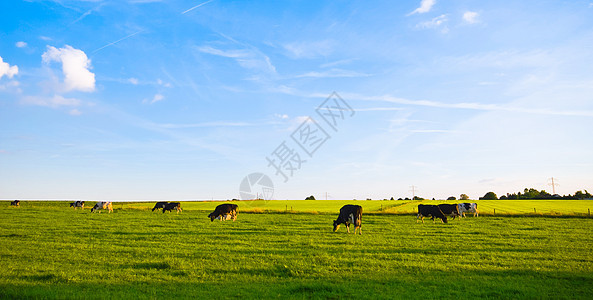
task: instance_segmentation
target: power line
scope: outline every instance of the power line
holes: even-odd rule
[[[417,192],[417,187],[413,185],[412,184],[410,192],[411,191],[412,193],[412,199],[413,201],[415,197],[415,193]]]
[[[551,185],[553,189],[553,195],[555,195],[556,194],[555,187],[560,185],[557,183],[555,183],[555,179],[557,182],[557,178],[552,177],[548,179],[551,180],[551,183],[548,183],[548,185]]]

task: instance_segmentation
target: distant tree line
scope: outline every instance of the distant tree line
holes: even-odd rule
[[[552,195],[544,190],[539,191],[533,188],[525,188],[523,193],[519,192],[510,194],[502,195],[499,199],[494,192],[487,192],[484,196],[479,198],[481,200],[516,200],[539,199],[555,199],[572,200],[589,199],[593,198],[593,196],[586,189],[584,192],[579,190],[574,195],[570,195],[572,194],[561,196],[557,194]]]

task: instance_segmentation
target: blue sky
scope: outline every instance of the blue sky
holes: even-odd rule
[[[419,196],[439,199],[464,193],[475,199],[491,190],[500,195],[530,187],[552,191],[548,178],[557,178],[557,193],[566,194],[593,187],[593,1],[260,1],[159,1],[155,0],[81,1],[1,1],[0,9],[0,199],[176,200],[240,198],[239,185],[248,174],[262,172],[274,182],[274,199],[303,199],[310,195],[331,199],[373,199],[411,197],[411,185]],[[310,156],[290,138],[309,119],[326,131],[328,139]],[[315,110],[334,92],[350,107],[334,131]],[[286,180],[268,163],[282,144],[295,159]]]

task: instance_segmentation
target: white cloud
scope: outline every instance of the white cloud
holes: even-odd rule
[[[158,93],[156,94],[155,94],[151,100],[147,99],[144,99],[142,102],[145,104],[153,104],[164,99],[164,96],[162,94]]]
[[[67,45],[63,48],[58,49],[48,45],[47,50],[42,56],[43,63],[49,64],[53,61],[62,63],[62,69],[64,76],[64,87],[65,91],[80,90],[78,91],[90,92],[95,90],[95,74],[89,71],[91,67],[91,61],[83,51]]]
[[[417,13],[420,14],[429,12],[436,3],[436,0],[422,0],[419,7],[407,15],[409,16]]]
[[[78,106],[82,103],[79,99],[73,98],[66,98],[60,95],[55,95],[51,98],[43,97],[29,96],[22,98],[21,101],[22,104],[42,106],[54,108],[64,107],[71,106]]]
[[[416,28],[425,29],[431,29],[438,28],[444,26],[448,19],[446,14],[442,14],[442,15],[436,17],[429,21],[423,22],[418,24]],[[440,30],[444,33],[448,32],[448,28],[445,26]]]
[[[15,43],[15,46],[19,48],[22,48],[27,47],[27,43],[23,41],[19,41]]]
[[[128,81],[129,82],[134,85],[138,85],[139,84],[139,80],[136,78],[129,78]]]
[[[15,66],[11,66],[7,63],[3,61],[2,57],[0,57],[0,79],[4,76],[8,76],[6,77],[11,78],[15,75],[18,74],[18,66],[14,65]]]
[[[479,22],[478,17],[479,17],[479,13],[478,12],[466,11],[463,15],[463,20],[468,23],[471,24],[477,23]]]

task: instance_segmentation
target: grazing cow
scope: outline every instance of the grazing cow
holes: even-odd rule
[[[165,203],[165,205],[163,207],[163,213],[165,213],[167,211],[171,211],[175,209],[177,212],[178,213],[182,210],[179,202],[173,202],[171,203]]]
[[[93,208],[92,207],[91,212],[93,212],[97,210],[106,209],[110,212],[109,213],[113,212],[112,203],[113,202],[97,202]]]
[[[229,220],[233,218],[234,217],[230,214],[226,214],[224,215],[220,215],[217,217],[215,219],[223,221]]]
[[[223,204],[219,205],[215,208],[214,212],[210,213],[208,216],[211,220],[211,222],[215,220],[215,219],[219,219],[222,221],[227,220],[232,218],[233,221],[235,221],[237,216],[237,211],[238,205],[234,204],[230,204],[226,203],[228,204]]]
[[[444,215],[451,216],[453,220],[457,216],[461,216],[460,211],[459,213],[458,205],[456,204],[439,204],[438,206]]]
[[[479,212],[477,208],[477,203],[458,203],[458,209],[461,214],[462,217],[465,217],[465,214],[466,212],[473,213],[475,218],[476,217],[477,217]]]
[[[439,207],[440,206],[434,205],[427,205],[419,204],[418,207],[418,214],[416,222],[417,222],[420,217],[421,220],[423,224],[424,222],[424,217],[428,217],[430,216],[434,223],[434,218],[440,218],[443,223],[447,223],[447,217]]]
[[[154,210],[161,209],[165,207],[165,205],[169,202],[157,202],[153,208],[152,210],[154,213]]]
[[[357,228],[361,236],[361,229],[362,207],[358,205],[344,205],[340,210],[339,216],[333,223],[333,231],[336,232],[341,224],[345,224],[347,228],[347,232],[350,233],[349,228],[350,224],[354,224],[355,229],[353,234],[356,234]]]
[[[70,203],[70,207],[74,207],[75,211],[78,208],[84,209],[84,203],[86,202],[82,201],[77,201]]]
[[[14,200],[13,202],[12,200],[10,205],[13,206],[19,207],[20,205],[20,200]]]

